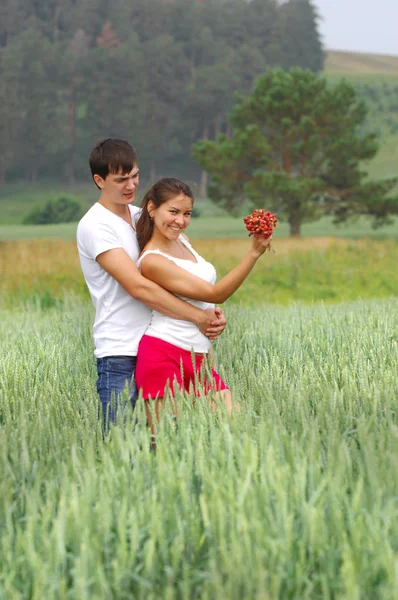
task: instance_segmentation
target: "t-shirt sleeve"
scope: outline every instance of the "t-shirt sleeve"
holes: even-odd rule
[[[92,227],[85,225],[87,224],[80,223],[78,228],[77,235],[78,248],[80,253],[87,258],[96,259],[99,254],[109,250],[123,247],[113,229],[108,225],[104,223],[97,223]]]

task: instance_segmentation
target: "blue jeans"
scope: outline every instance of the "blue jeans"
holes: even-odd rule
[[[126,406],[126,399],[128,398],[131,404],[133,411],[137,400],[138,394],[135,382],[136,356],[110,356],[97,359],[97,369],[98,377],[96,385],[101,404],[104,427],[105,432],[111,423],[115,423],[119,409],[121,411],[118,417],[123,416]]]

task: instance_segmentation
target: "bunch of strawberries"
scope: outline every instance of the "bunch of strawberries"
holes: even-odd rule
[[[271,236],[276,225],[277,221],[276,215],[269,212],[267,212],[263,209],[256,209],[249,215],[243,218],[246,228],[249,232],[249,236],[253,235],[257,237],[263,236],[261,237],[267,238]]]

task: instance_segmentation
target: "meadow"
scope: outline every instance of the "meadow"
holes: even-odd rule
[[[74,241],[48,238],[0,243],[1,294],[0,303],[0,473],[0,598],[8,599],[190,599],[393,599],[398,585],[398,475],[395,467],[398,457],[398,332],[397,269],[398,247],[395,224],[388,229],[369,233],[386,239],[319,236],[288,239],[282,226],[274,242],[276,256],[266,255],[239,293],[225,305],[229,327],[214,348],[218,367],[243,409],[230,419],[220,407],[214,415],[204,400],[194,405],[181,396],[178,425],[168,412],[157,430],[157,453],[152,452],[142,404],[103,441],[99,425],[92,341],[93,310],[81,275]],[[239,218],[240,238],[215,238],[216,231],[206,224],[208,239],[195,239],[196,248],[216,264],[220,276],[233,266],[249,245]]]
[[[317,221],[303,224],[302,231],[302,238],[315,237],[331,237],[357,239],[361,238],[380,239],[398,239],[398,218],[392,218],[391,224],[375,229],[371,221],[363,217],[358,218],[337,226],[333,224],[332,218],[324,217]],[[201,212],[200,217],[192,219],[189,229],[189,237],[195,240],[210,239],[243,239],[247,237],[246,231],[242,225],[241,217],[233,217],[222,213],[213,215],[214,206],[209,202],[200,200],[195,204]],[[18,224],[0,225],[0,242],[13,241],[51,239],[55,240],[76,241],[76,222],[50,225],[22,225]],[[278,222],[277,238],[287,238],[289,234],[288,223]],[[241,216],[248,214],[248,210],[243,210]]]
[[[398,56],[385,55],[357,52],[330,50],[326,52],[325,73],[334,73],[337,75],[367,75],[380,76],[388,75],[398,77]]]
[[[235,304],[254,305],[259,302],[290,304],[293,300],[310,303],[319,301],[338,302],[369,298],[383,298],[395,295],[398,289],[398,240],[393,238],[389,240],[336,238],[319,236],[300,239],[281,238],[273,241],[276,257],[268,254],[260,260],[246,283],[229,301],[229,305]],[[0,269],[2,276],[0,287],[0,306],[10,309],[20,306],[61,307],[68,293],[84,299],[90,298],[81,272],[75,242],[62,240],[42,239],[26,241],[11,241],[0,243]],[[197,250],[215,264],[219,278],[234,267],[249,247],[250,241],[245,237],[233,239],[194,239]]]

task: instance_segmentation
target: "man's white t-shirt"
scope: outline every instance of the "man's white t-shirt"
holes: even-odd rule
[[[97,263],[96,257],[105,251],[117,248],[123,248],[132,260],[136,263],[140,252],[135,232],[129,224],[121,218],[97,202],[84,216],[78,224],[77,233],[77,243],[81,266],[95,309],[94,332],[95,355],[98,359],[107,356],[137,356],[139,341],[150,323],[151,315],[151,310],[139,301],[135,299],[110,275]],[[135,222],[140,209],[129,205],[133,224]]]

